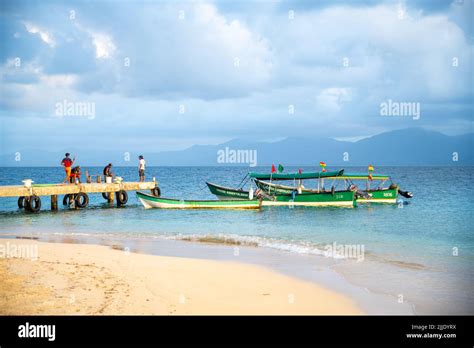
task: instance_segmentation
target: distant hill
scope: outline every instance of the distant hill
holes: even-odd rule
[[[234,165],[249,166],[249,158],[239,158],[245,163],[233,163],[232,152],[235,156],[240,149],[240,154],[256,154],[257,165],[264,165],[281,163],[285,165],[313,165],[323,160],[329,165],[366,165],[370,163],[377,165],[474,165],[474,155],[473,151],[474,139],[474,133],[457,136],[448,136],[440,133],[419,128],[409,128],[380,134],[354,142],[340,141],[317,135],[311,138],[291,137],[275,142],[249,142],[239,139],[232,140],[218,145],[195,145],[187,149],[179,151],[156,152],[152,151],[142,153],[150,166],[201,166]],[[15,154],[0,155],[0,166],[57,166],[64,155],[65,150],[54,152],[46,152],[29,149],[22,149],[21,154],[21,161],[15,161]],[[81,165],[94,166],[102,166],[109,162],[117,166],[136,165],[138,153],[130,153],[128,162],[126,151],[103,151],[82,153],[80,148],[68,151],[79,155]],[[219,154],[225,155],[223,164],[218,162]]]

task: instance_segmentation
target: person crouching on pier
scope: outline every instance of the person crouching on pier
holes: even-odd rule
[[[72,168],[70,176],[70,183],[81,183],[81,178],[80,180],[81,174],[81,170],[80,166],[77,166]]]
[[[104,168],[103,173],[105,182],[107,183],[107,178],[113,178],[113,173],[111,172],[112,164],[113,163],[110,163]]]
[[[63,183],[70,183],[71,169],[71,168],[75,161],[75,158],[71,159],[69,153],[66,153],[65,156],[66,157],[62,160],[61,165],[64,166],[66,177]]]

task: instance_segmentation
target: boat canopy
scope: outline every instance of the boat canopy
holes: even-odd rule
[[[365,173],[344,173],[346,174],[337,177],[337,179],[347,179],[358,180],[356,179],[363,180],[367,180],[369,179],[369,175]],[[372,180],[389,180],[391,176],[380,174],[372,174]]]
[[[309,179],[330,178],[342,176],[345,170],[338,170],[340,171],[324,172],[315,172],[293,173],[258,173],[250,172],[249,174],[250,178],[261,180],[280,180]]]

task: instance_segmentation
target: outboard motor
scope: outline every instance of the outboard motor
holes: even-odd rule
[[[398,192],[400,195],[406,198],[412,198],[413,196],[412,192],[407,191],[403,191],[399,189]]]

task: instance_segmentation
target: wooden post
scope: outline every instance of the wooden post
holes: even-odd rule
[[[114,192],[109,192],[108,195],[108,202],[112,204],[113,204],[114,200]]]
[[[51,195],[51,210],[54,211],[58,210],[58,196],[56,195]]]

